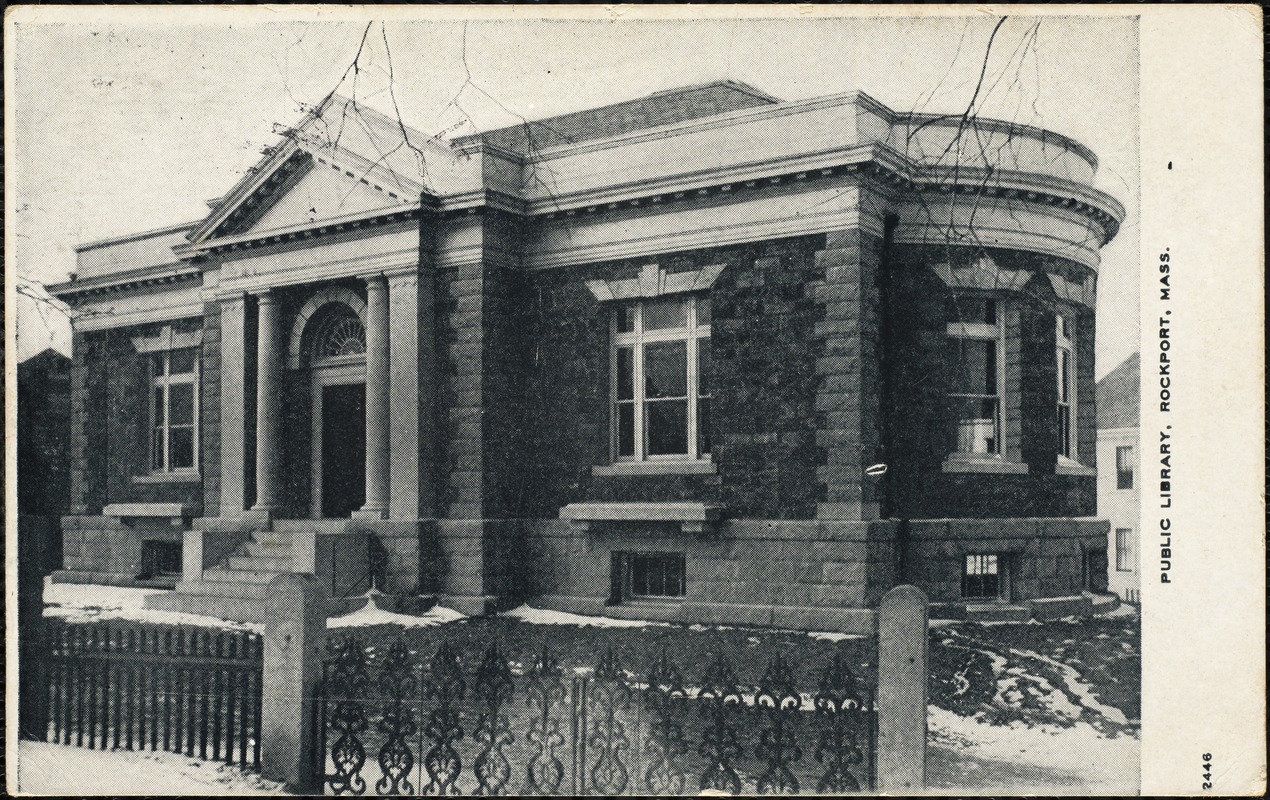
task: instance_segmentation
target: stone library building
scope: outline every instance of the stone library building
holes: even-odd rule
[[[71,374],[70,514],[62,518],[64,564],[53,580],[169,588],[146,598],[153,607],[259,622],[271,578],[282,572],[314,573],[334,601],[367,592],[431,599],[469,615],[520,604],[607,617],[865,632],[881,595],[902,582],[919,586],[944,615],[1010,619],[1073,613],[1107,590],[1107,522],[1096,519],[1095,294],[1101,249],[1117,232],[1124,206],[1094,186],[1096,155],[1062,134],[1000,120],[894,112],[861,92],[788,102],[726,79],[473,135],[433,138],[337,94],[307,111],[199,221],[80,245],[74,276],[50,291],[76,309]]]

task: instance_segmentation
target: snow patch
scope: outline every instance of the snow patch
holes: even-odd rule
[[[1107,618],[1130,617],[1134,617],[1138,616],[1138,610],[1132,605],[1122,603],[1113,610],[1105,612],[1098,612],[1096,616]]]
[[[373,596],[367,596],[366,603],[362,608],[342,616],[329,618],[325,626],[329,629],[366,627],[381,625],[394,625],[404,627],[435,627],[466,619],[464,614],[443,606],[435,606],[422,615],[417,616],[388,611],[377,606]]]
[[[202,615],[144,608],[144,598],[167,590],[146,589],[92,584],[56,583],[46,576],[43,593],[44,605],[43,616],[63,619],[68,623],[79,624],[113,620],[124,620],[156,624],[210,627],[228,630],[263,632],[263,624],[235,622]]]
[[[287,794],[282,785],[234,767],[175,754],[125,751],[101,751],[71,746],[20,740],[17,749],[17,789],[24,793],[60,796],[125,795],[159,795],[178,796],[201,795],[272,795]]]
[[[1025,764],[1072,775],[1093,794],[1136,794],[1140,743],[1136,737],[1128,735],[1105,737],[1092,726],[1080,721],[1071,727],[1043,726],[1030,727],[1020,722],[997,727],[932,705],[928,707],[928,727],[933,741],[977,758],[1001,761],[1016,765]]]
[[[669,627],[670,623],[641,620],[620,619],[576,614],[565,612],[535,608],[525,604],[500,615],[526,623],[538,625],[567,625],[583,627],[615,628]]]

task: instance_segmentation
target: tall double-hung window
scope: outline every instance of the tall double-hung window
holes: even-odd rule
[[[180,348],[150,353],[150,407],[151,429],[150,464],[152,472],[161,473],[195,470],[198,431],[197,384],[197,350],[193,348]]]
[[[949,300],[946,348],[946,367],[948,371],[948,395],[952,410],[953,440],[953,454],[963,456],[993,456],[1002,454],[1003,336],[999,303],[994,299],[958,296]]]
[[[1073,460],[1077,459],[1076,431],[1075,427],[1076,387],[1073,322],[1070,316],[1056,315],[1056,358],[1058,453],[1062,457]]]
[[[624,303],[615,308],[612,321],[611,351],[612,397],[612,448],[615,461],[698,460],[710,455],[710,312],[706,295],[675,295]]]

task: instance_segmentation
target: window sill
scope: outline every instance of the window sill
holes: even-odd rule
[[[666,522],[679,524],[685,534],[702,534],[708,529],[713,530],[722,517],[723,508],[719,505],[696,502],[583,502],[570,504],[560,509],[559,517],[582,530],[589,530],[594,523],[653,523]]]
[[[942,467],[943,473],[977,473],[1000,474],[1028,474],[1029,468],[1026,463],[1004,461],[997,457],[974,458],[970,457],[949,457],[944,460]]]
[[[1084,465],[1059,455],[1054,474],[1092,477],[1096,475],[1096,469]]]
[[[144,475],[132,476],[132,483],[137,484],[195,483],[202,481],[200,472],[171,472],[169,473],[152,473]]]
[[[717,465],[711,460],[702,459],[693,461],[656,461],[618,462],[608,465],[597,465],[592,467],[592,476],[634,476],[690,474],[717,474]]]

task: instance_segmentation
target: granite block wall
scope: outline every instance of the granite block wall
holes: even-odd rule
[[[585,500],[642,501],[696,500],[723,503],[736,518],[812,519],[825,493],[825,479],[816,472],[825,457],[817,444],[818,326],[824,311],[814,292],[825,271],[815,254],[824,247],[823,235],[699,250],[529,273],[524,288],[528,342],[524,427],[534,468],[521,472],[513,505],[523,516],[554,518],[564,504]],[[594,476],[592,466],[609,464],[609,306],[597,302],[584,285],[590,279],[618,280],[637,276],[641,267],[654,262],[670,273],[720,264],[727,265],[709,293],[712,323],[710,391],[713,395],[711,436],[716,475]]]
[[[1009,561],[1011,596],[1003,599],[1014,601],[1078,594],[1084,590],[1105,591],[1107,584],[1105,551],[1108,522],[1084,519],[1014,518],[1010,519],[943,519],[913,520],[909,522],[903,580],[914,583],[926,591],[932,602],[949,602],[962,600],[961,578],[966,554],[994,554]]]

